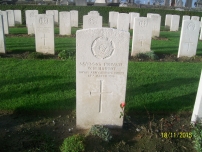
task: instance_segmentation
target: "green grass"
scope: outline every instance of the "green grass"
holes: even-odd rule
[[[0,110],[74,110],[76,103],[76,69],[75,60],[71,59],[65,60],[66,61],[49,59],[50,60],[28,59],[0,58]],[[202,64],[202,63],[162,62],[137,62],[129,61],[126,97],[126,110],[135,112],[140,111],[145,111],[145,108],[150,111],[158,112],[173,111],[171,112],[186,111],[191,111],[194,105]],[[152,50],[158,54],[177,54],[180,32],[174,32],[162,31],[160,36],[168,38],[168,41],[158,40],[152,40]],[[34,37],[6,37],[7,50],[12,53],[35,52],[35,46]],[[58,37],[58,26],[55,29],[55,50],[58,52],[64,49],[66,50],[75,51],[75,44],[76,40],[75,37]],[[26,34],[27,30],[23,27],[17,28],[10,28],[10,34]],[[201,55],[202,45],[199,41],[197,55]],[[76,33],[77,28],[72,28],[72,34]]]

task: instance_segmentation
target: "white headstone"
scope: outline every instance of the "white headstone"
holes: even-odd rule
[[[72,10],[70,11],[71,17],[71,27],[78,27],[78,11],[76,10]]]
[[[101,28],[102,26],[102,16],[92,15],[84,15],[83,18],[83,29],[92,28]]]
[[[38,10],[27,10],[25,11],[26,21],[26,25],[28,30],[28,34],[34,34],[35,32],[35,15],[38,15]]]
[[[199,19],[199,16],[191,16],[191,20],[195,20],[199,21],[200,17]]]
[[[130,17],[129,19],[129,14],[125,13],[120,13],[118,14],[117,25],[117,29],[127,31],[129,30],[129,24],[130,20],[129,22]]]
[[[54,24],[57,25],[58,25],[58,10],[46,10],[46,14],[49,15],[54,15]]]
[[[180,16],[178,15],[172,15],[171,20],[170,32],[171,31],[178,31],[179,26]]]
[[[198,42],[198,39],[200,27],[200,22],[195,20],[184,20],[182,24],[182,26],[180,40],[178,52],[178,58],[184,56],[191,57],[196,55],[196,51]]]
[[[21,10],[14,10],[14,14],[15,24],[22,24],[22,19]]]
[[[202,40],[202,18],[201,16],[200,26],[200,30],[201,28],[200,33],[199,40]]]
[[[113,28],[117,28],[117,21],[119,12],[112,12],[110,16],[111,16],[110,19],[111,20],[110,23],[110,27]]]
[[[112,13],[115,11],[109,11],[109,17],[108,22],[110,28],[110,24],[112,21]]]
[[[186,15],[183,15],[183,19],[181,20],[190,20],[190,16]]]
[[[92,15],[99,16],[100,15],[98,11],[91,11],[87,13],[89,14],[87,15]]]
[[[133,29],[133,24],[135,16],[136,17],[140,17],[140,13],[132,12],[129,13],[130,19],[130,29]]]
[[[3,17],[4,16],[0,15],[0,53],[6,53],[5,46],[4,32],[3,23]]]
[[[39,52],[47,54],[55,54],[54,34],[54,20],[53,15],[39,14],[35,16],[35,38],[36,48],[36,52]]]
[[[125,101],[126,84],[127,76],[128,59],[129,47],[129,40],[130,36],[129,32],[119,30],[110,28],[96,28],[92,29],[77,30],[76,34],[76,124],[77,128],[86,129],[92,128],[90,127],[96,124],[111,127],[116,127],[120,128],[123,124],[123,118],[119,118],[121,110],[120,104]]]
[[[168,29],[170,29],[171,23],[171,19],[172,15],[170,14],[166,14],[165,24],[165,28]]]
[[[14,12],[13,10],[6,10],[8,17],[8,23],[9,27],[14,27],[15,25]]]
[[[152,27],[151,29],[152,23],[151,18],[143,17],[138,17],[134,19],[133,31],[132,44],[131,56],[135,56],[140,53],[144,53],[152,51],[150,49],[151,45],[152,33]]]
[[[159,37],[160,35],[161,20],[161,16],[158,14],[153,14],[150,16],[152,23],[152,37]]]
[[[70,12],[65,11],[63,12],[59,12],[59,21],[60,21],[59,25],[59,29],[60,35],[71,35],[71,17]]]
[[[7,12],[5,11],[0,11],[0,15],[4,16],[3,17],[3,22],[4,30],[4,34],[9,34],[8,23],[8,19]]]
[[[198,123],[202,123],[202,91],[201,93],[202,87],[202,71],[201,73],[200,80],[199,82],[198,89],[196,97],[193,111],[191,119],[191,123],[193,124]]]

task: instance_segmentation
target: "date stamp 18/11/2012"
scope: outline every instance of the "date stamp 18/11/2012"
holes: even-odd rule
[[[165,139],[170,138],[178,138],[182,139],[187,138],[192,138],[193,134],[192,136],[192,132],[162,132],[161,135],[162,138],[167,138]]]

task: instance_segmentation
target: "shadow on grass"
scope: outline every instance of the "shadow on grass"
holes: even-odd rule
[[[145,112],[147,111],[153,113],[160,113],[164,114],[168,113],[169,114],[173,112],[175,113],[183,111],[190,111],[194,105],[195,102],[196,92],[193,92],[188,94],[176,97],[169,99],[165,99],[160,101],[154,102],[152,102],[152,98],[150,102],[149,100],[148,103],[142,104],[138,106],[133,106],[131,105],[129,109],[128,110],[130,113],[135,111],[136,112]],[[134,101],[129,101],[129,105],[130,104],[134,104],[130,102],[136,102]]]
[[[194,83],[198,83],[198,79],[196,78],[176,78],[178,79],[174,79],[170,81],[160,81],[157,83],[152,83],[144,85],[137,87],[130,86],[132,87],[128,88],[126,92],[127,96],[132,96],[144,93],[152,93],[160,91],[169,90],[177,86],[178,87],[182,85],[186,85]]]

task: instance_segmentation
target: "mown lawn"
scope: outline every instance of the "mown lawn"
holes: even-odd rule
[[[5,58],[0,58],[0,110],[75,110],[76,98],[76,88],[75,59],[60,60],[52,59],[27,59]],[[194,63],[184,62],[136,62],[132,61],[129,61],[126,97],[126,110],[135,112],[148,110],[153,112],[170,111],[176,112],[181,111],[191,111],[193,108],[201,70],[202,66],[201,62]],[[6,37],[6,47],[9,53],[15,53],[34,52],[35,50],[34,36],[26,36],[27,31],[25,27],[21,27],[17,28],[10,28],[10,34],[13,34]],[[152,44],[151,49],[157,54],[177,54],[180,32],[161,31],[161,37],[167,38],[169,40],[152,40]],[[64,49],[75,52],[75,37],[59,37],[58,34],[59,33],[58,28],[55,28],[55,48],[57,53]],[[197,55],[202,55],[202,43],[199,41],[198,46]],[[72,34],[75,35],[77,28],[72,28]],[[22,34],[25,36],[18,36]]]

